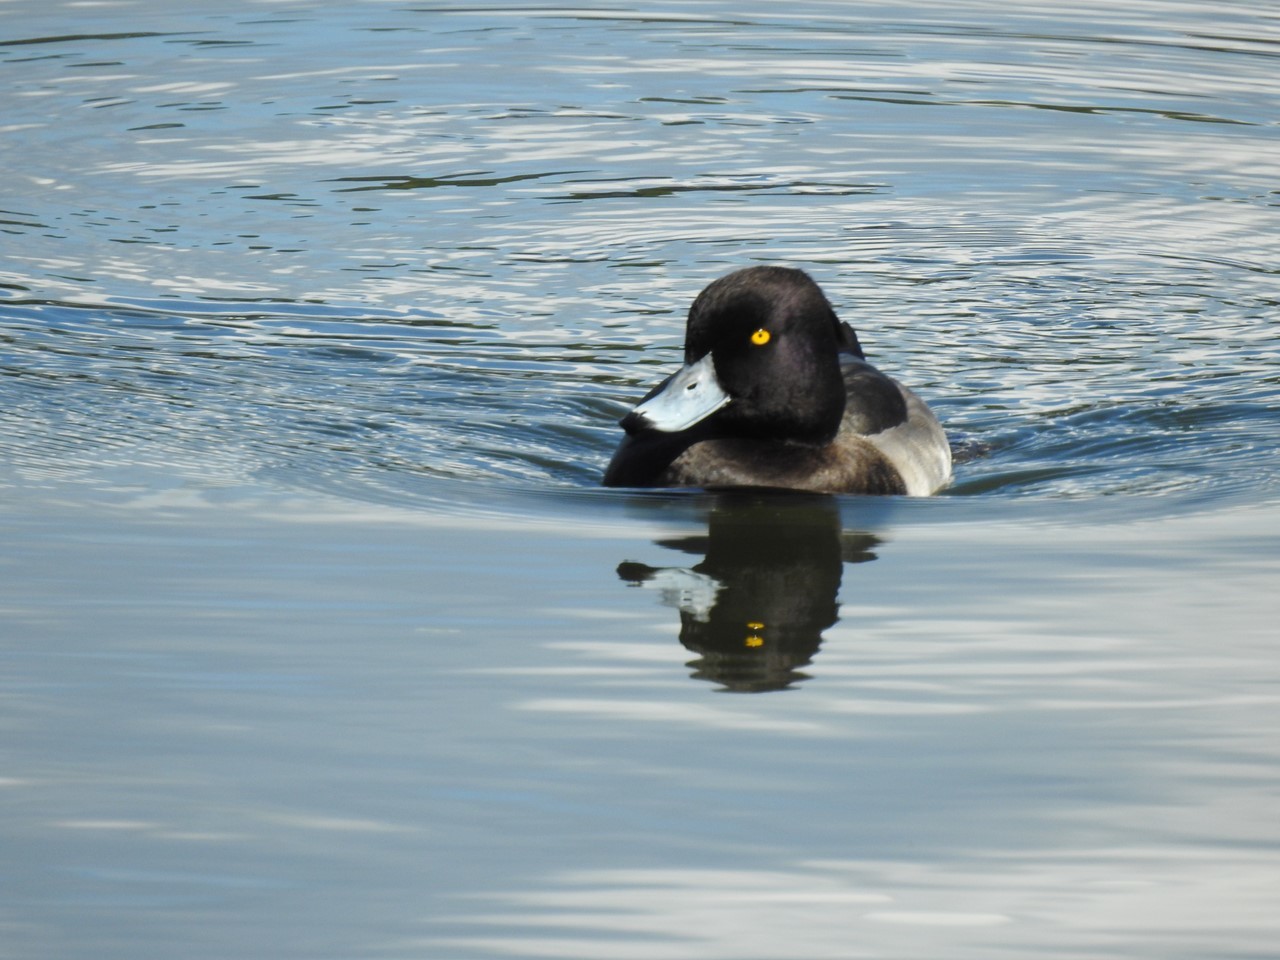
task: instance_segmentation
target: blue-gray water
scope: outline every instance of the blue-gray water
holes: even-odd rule
[[[1280,13],[1260,3],[714,3],[454,6],[425,3],[0,4],[0,958],[624,958],[1273,958],[1280,940],[1280,492],[1275,454],[1280,441]],[[687,303],[712,277],[754,262],[803,266],[817,278],[877,362],[927,397],[960,454],[952,489],[931,500],[731,497],[599,490],[626,405],[678,362]]]

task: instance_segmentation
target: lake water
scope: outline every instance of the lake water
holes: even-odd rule
[[[383,2],[8,2],[0,20],[0,958],[67,958],[600,958],[690,960],[901,958],[1259,958],[1280,956],[1280,325],[1280,10],[1262,3],[706,2],[561,7]],[[953,487],[932,499],[788,497],[599,489],[628,404],[678,363],[688,302],[713,277],[755,262],[807,268],[877,362],[925,395],[951,433],[958,459]]]

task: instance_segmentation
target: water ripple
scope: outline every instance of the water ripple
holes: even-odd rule
[[[1277,23],[1240,7],[1221,11],[1211,30],[1193,9],[1041,4],[1020,12],[976,0],[947,10],[908,5],[886,17],[814,3],[791,9],[414,8],[321,6],[284,18],[188,12],[176,19],[143,3],[126,24],[108,7],[77,9],[77,33],[66,32],[56,6],[26,18],[0,47],[0,79],[10,94],[0,154],[16,187],[0,216],[7,252],[0,274],[1,455],[24,476],[83,475],[145,462],[223,483],[253,478],[381,500],[430,499],[446,482],[571,491],[592,487],[615,439],[617,414],[677,361],[688,301],[713,276],[750,263],[789,263],[811,270],[880,363],[920,389],[945,419],[958,449],[956,495],[1043,497],[1272,495],[1280,235],[1274,228]]]

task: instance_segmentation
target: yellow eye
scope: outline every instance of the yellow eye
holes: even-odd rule
[[[753,332],[750,338],[752,343],[758,346],[762,346],[768,343],[771,339],[771,335],[769,331],[763,328],[761,328]]]

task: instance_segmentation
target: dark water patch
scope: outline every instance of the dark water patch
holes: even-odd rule
[[[159,32],[122,32],[120,33],[92,34],[67,34],[63,35],[6,40],[0,40],[0,47],[21,46],[38,44],[61,43],[75,43],[87,41],[104,41],[138,39],[171,36],[176,35]]]
[[[470,173],[461,173],[445,177],[383,176],[352,176],[335,178],[334,183],[355,183],[361,186],[339,188],[338,192],[358,192],[388,190],[408,190],[435,189],[443,187],[490,187],[550,177],[562,177],[581,171],[549,171],[545,173],[533,173],[499,177],[485,176],[492,171],[478,171]]]

